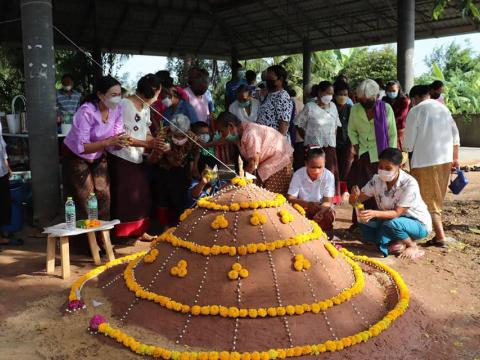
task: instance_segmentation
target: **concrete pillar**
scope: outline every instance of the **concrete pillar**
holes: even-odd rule
[[[303,43],[303,87],[305,88],[306,85],[310,83],[311,79],[311,55],[310,42],[308,38],[304,38]],[[305,103],[307,97],[305,93],[303,97]]]
[[[27,100],[27,116],[29,136],[29,144],[30,166],[32,172],[33,210],[34,221],[38,224],[43,224],[51,220],[57,215],[60,207],[59,168],[58,141],[57,135],[54,51],[52,20],[52,0],[20,0],[24,62],[26,96]]]
[[[405,92],[409,91],[413,85],[414,79],[414,68],[413,64],[414,54],[415,26],[415,0],[397,0],[398,19],[397,38],[397,76]]]

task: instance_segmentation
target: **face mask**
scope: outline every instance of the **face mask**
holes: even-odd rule
[[[249,100],[245,102],[240,102],[238,103],[240,108],[246,108],[250,107],[251,103],[251,101]]]
[[[337,95],[335,99],[336,99],[336,103],[340,105],[343,105],[347,103],[348,97],[349,96],[341,95]]]
[[[188,138],[186,137],[182,139],[178,139],[174,137],[172,137],[172,142],[176,145],[181,146],[185,144],[188,140]]]
[[[266,83],[266,85],[269,92],[272,92],[276,90],[277,88],[275,82],[276,84],[276,80],[268,80],[267,78]]]
[[[361,104],[364,108],[365,109],[371,109],[373,108],[375,104],[375,100],[368,100],[364,103],[361,103]]]
[[[72,86],[68,85],[70,86],[64,86],[62,87],[64,91],[68,92],[72,90]]]
[[[210,138],[210,135],[208,134],[201,134],[198,136],[201,142],[205,143],[209,142]]]
[[[333,97],[332,95],[325,95],[320,98],[320,99],[323,104],[328,104],[332,101]]]
[[[239,138],[238,134],[230,134],[226,137],[227,141],[232,142],[236,142],[240,139]]]
[[[105,97],[104,100],[102,100],[105,105],[107,108],[112,110],[116,108],[120,102],[121,100],[121,96],[115,96],[113,97]]]
[[[167,98],[162,99],[162,104],[167,108],[171,106],[172,106],[172,101],[169,97],[165,97]]]
[[[394,180],[397,174],[397,172],[395,171],[388,171],[379,169],[378,172],[379,177],[382,181],[387,182]]]
[[[387,92],[386,94],[390,99],[394,99],[397,98],[398,94],[398,91],[393,91],[395,92]]]

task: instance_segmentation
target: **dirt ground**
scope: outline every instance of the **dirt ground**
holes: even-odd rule
[[[408,261],[390,257],[383,260],[403,275],[412,295],[411,307],[404,316],[414,318],[416,339],[405,342],[415,345],[401,351],[388,345],[388,334],[395,326],[375,339],[337,354],[334,359],[435,359],[444,360],[459,359],[480,360],[480,285],[478,278],[480,267],[480,171],[468,174],[471,183],[460,197],[449,194],[445,214],[445,226],[447,233],[461,241],[453,249],[426,248],[426,256],[416,261]],[[67,281],[62,280],[58,265],[54,276],[46,276],[45,271],[45,238],[28,229],[24,232],[25,246],[5,249],[0,254],[0,359],[42,359],[54,360],[87,359],[138,359],[138,357],[111,342],[101,341],[87,332],[88,321],[93,309],[73,315],[63,315],[70,284],[79,276],[94,267],[91,258],[80,256],[72,256],[72,278]],[[368,255],[376,258],[380,255],[373,248],[360,244],[358,234],[348,232],[350,212],[349,207],[338,207],[337,233],[341,243],[354,252]],[[146,248],[146,243],[133,246],[115,248],[118,257]],[[411,334],[397,334],[408,338]]]

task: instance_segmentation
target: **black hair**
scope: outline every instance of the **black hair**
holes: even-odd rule
[[[173,79],[170,75],[170,72],[167,70],[161,70],[155,73],[155,74],[159,79],[162,86],[163,87],[168,87],[166,88],[173,86]]]
[[[429,86],[427,85],[416,85],[412,87],[409,93],[409,97],[412,99],[416,96],[423,97],[428,95],[429,93]]]
[[[316,84],[311,87],[310,97],[317,97],[318,93],[318,84]]]
[[[249,83],[250,83],[256,80],[256,78],[257,74],[252,70],[247,70],[245,74],[246,81]]]
[[[383,89],[382,84],[383,82],[383,86],[385,86],[384,81],[382,78],[377,78],[376,77],[375,82],[379,85],[380,89]]]
[[[140,79],[137,84],[136,92],[142,95],[147,99],[151,99],[155,96],[155,92],[159,90],[161,88],[161,84],[160,80],[156,75],[152,74],[148,74],[140,78]]]
[[[387,149],[383,150],[379,156],[379,160],[386,160],[398,166],[402,164],[403,159],[403,155],[401,151],[399,149],[395,148],[385,148]]]
[[[224,129],[228,127],[230,125],[237,126],[241,124],[241,120],[240,120],[233,114],[227,111],[220,113],[216,121],[218,129]]]
[[[331,82],[327,81],[321,81],[318,85],[317,95],[319,92],[323,92],[325,91],[329,88],[333,86]]]
[[[67,78],[70,78],[73,82],[73,78],[72,74],[68,73],[64,73],[61,79],[61,81],[62,81]]]
[[[238,62],[233,62],[231,65],[232,72],[233,71],[235,71],[242,68],[243,66]]]
[[[279,80],[281,80],[283,84],[283,87],[286,88],[287,86],[287,82],[288,74],[284,67],[280,65],[272,65],[267,68],[267,72],[269,71],[275,73],[275,74]]]
[[[337,94],[338,92],[346,90],[347,92],[350,90],[348,84],[344,81],[335,81],[334,85],[333,83],[334,89],[334,93]]]
[[[429,86],[430,90],[437,90],[444,86],[444,84],[443,82],[439,80],[436,80],[432,82]]]
[[[235,93],[237,97],[240,93],[248,92],[250,96],[252,92],[250,87],[248,85],[244,84],[241,84],[237,89]]]
[[[403,90],[401,85],[399,81],[397,80],[391,80],[387,82],[385,86],[385,89],[388,89],[388,87],[396,85],[398,88],[398,90],[399,96],[403,96]]]
[[[308,162],[309,160],[314,159],[318,157],[325,157],[325,153],[323,149],[320,147],[315,147],[307,149],[305,156],[305,162]]]
[[[206,122],[200,121],[198,121],[192,124],[191,125],[191,130],[193,133],[197,133],[198,130],[202,128],[209,128],[209,126]]]
[[[297,96],[297,92],[292,88],[287,88],[289,89],[286,89],[288,93],[289,96],[291,97],[295,97]]]
[[[83,102],[82,104],[85,103],[91,103],[95,105],[97,105],[100,100],[98,96],[97,97],[97,92],[100,92],[102,94],[106,94],[110,88],[117,85],[121,87],[121,85],[119,81],[113,77],[109,75],[107,75],[99,78],[96,83],[94,88],[94,92],[86,97]]]

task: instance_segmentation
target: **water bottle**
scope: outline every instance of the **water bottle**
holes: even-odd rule
[[[87,201],[88,215],[88,219],[91,220],[97,220],[98,218],[98,204],[97,199],[94,193],[90,193],[90,194]]]
[[[75,204],[72,197],[68,197],[66,202],[65,205],[65,220],[67,229],[75,229],[76,227],[76,215]]]

